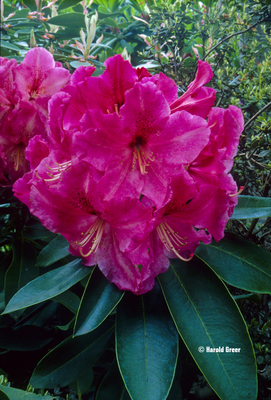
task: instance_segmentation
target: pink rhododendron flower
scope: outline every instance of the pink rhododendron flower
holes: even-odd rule
[[[93,77],[94,67],[78,68],[67,85],[50,99],[48,104],[50,129],[46,137],[39,135],[29,139],[25,154],[32,169],[13,185],[15,195],[28,205],[31,211],[49,230],[62,234],[70,243],[71,254],[82,257],[86,265],[98,265],[103,274],[120,288],[139,294],[152,290],[155,277],[169,268],[169,258],[177,257],[188,262],[201,241],[207,244],[214,238],[218,241],[223,237],[225,226],[238,200],[237,186],[229,172],[232,166],[243,124],[242,112],[232,105],[228,109],[214,108],[215,90],[204,85],[212,78],[211,68],[207,62],[198,61],[199,68],[195,79],[189,86],[187,91],[179,98],[176,84],[162,73],[151,76],[144,67],[137,70],[118,55],[106,60],[106,71],[98,77]],[[38,112],[51,94],[49,87],[46,95],[45,85],[32,83],[40,80],[31,80],[31,84],[25,91],[19,89],[24,102],[41,96],[35,107]],[[19,73],[28,81],[29,66],[20,68]],[[8,98],[13,98],[10,89]]]
[[[30,139],[36,135],[40,135],[45,138],[47,137],[48,125],[48,102],[50,98],[69,82],[70,74],[66,69],[62,68],[60,63],[55,62],[52,55],[46,50],[42,48],[35,48],[27,52],[25,58],[19,66],[15,60],[8,60],[4,58],[0,58],[0,153],[2,160],[0,167],[0,184],[4,186],[10,186],[20,177],[29,170],[29,163],[25,156],[25,151]]]

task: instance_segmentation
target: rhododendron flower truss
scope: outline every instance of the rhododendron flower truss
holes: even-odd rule
[[[48,102],[52,95],[56,93],[67,84],[70,78],[70,74],[66,69],[62,68],[60,63],[55,62],[52,55],[46,50],[42,48],[35,48],[27,52],[25,58],[19,66],[15,60],[8,60],[0,57],[0,153],[2,159],[0,166],[0,184],[4,186],[10,186],[20,177],[29,170],[29,165],[28,161],[25,157],[25,151],[30,139],[36,135],[40,135],[44,138],[47,138],[48,128]]]
[[[211,67],[205,62],[199,61],[198,73],[186,92],[179,98],[176,83],[161,73],[151,76],[146,69],[136,69],[119,55],[107,59],[105,72],[98,77],[93,77],[94,67],[81,67],[76,70],[67,86],[53,96],[49,102],[48,137],[37,136],[31,139],[26,150],[26,157],[32,169],[14,184],[15,195],[28,205],[31,211],[49,230],[62,234],[70,243],[70,253],[82,257],[84,263],[89,266],[97,264],[106,277],[120,288],[139,294],[152,290],[155,277],[169,268],[169,258],[178,258],[189,262],[201,241],[206,244],[223,237],[226,224],[238,200],[238,189],[230,173],[243,125],[242,112],[232,105],[228,109],[214,108],[214,89],[203,86],[212,78]],[[28,76],[29,67],[21,68],[20,73],[24,77]],[[36,85],[36,95],[43,92],[43,86]]]

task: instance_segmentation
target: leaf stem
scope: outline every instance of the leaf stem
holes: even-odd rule
[[[270,106],[271,106],[271,102],[270,102],[267,104],[252,117],[244,126],[244,131],[258,116]]]
[[[223,39],[218,43],[211,49],[210,50],[205,56],[204,58],[203,56],[203,61],[207,58],[209,54],[215,50],[218,46],[229,39],[233,37],[244,33],[248,31],[260,23],[264,21],[263,20],[259,20],[259,21],[252,25],[248,28],[242,31],[239,31],[230,35]]]

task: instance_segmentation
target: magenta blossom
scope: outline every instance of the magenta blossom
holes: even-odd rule
[[[60,63],[55,62],[52,55],[46,50],[42,48],[35,48],[27,52],[25,58],[19,66],[15,60],[8,60],[0,57],[0,126],[1,130],[0,135],[0,153],[2,160],[0,167],[0,184],[4,186],[9,186],[25,173],[29,170],[29,164],[25,156],[25,151],[30,139],[36,135],[40,135],[46,139],[48,131],[48,102],[52,95],[56,93],[64,86],[68,83],[70,75],[68,71],[61,67]]]
[[[106,60],[106,71],[98,77],[93,77],[94,67],[80,67],[73,75],[69,84],[49,99],[49,131],[47,137],[35,136],[30,140],[25,153],[32,169],[14,184],[15,195],[28,205],[31,211],[49,230],[62,234],[70,243],[71,254],[82,257],[86,265],[98,265],[103,274],[120,288],[139,294],[152,290],[155,277],[169,268],[169,258],[177,257],[185,261],[190,260],[201,241],[207,244],[214,238],[218,241],[223,237],[225,226],[238,200],[236,184],[229,173],[237,150],[238,141],[243,128],[243,116],[237,107],[231,106],[227,109],[213,108],[215,91],[205,86],[213,75],[208,63],[200,61],[196,77],[187,90],[179,99],[176,83],[162,73],[151,76],[146,69],[136,69],[118,55]],[[35,109],[40,110],[46,95],[40,85],[34,91],[42,99]],[[25,101],[34,101],[26,98],[33,90],[33,86],[23,94]],[[29,68],[22,68],[21,73],[24,77]]]

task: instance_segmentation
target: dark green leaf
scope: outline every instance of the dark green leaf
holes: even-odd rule
[[[112,322],[106,321],[101,325],[97,329],[86,335],[78,337],[69,337],[45,356],[40,362],[34,372],[30,380],[30,384],[36,388],[54,388],[58,385],[61,387],[65,386],[81,377],[87,369],[93,366],[100,357],[107,343],[113,332]]]
[[[85,334],[93,330],[102,323],[113,310],[120,301],[124,294],[124,291],[119,290],[115,285],[107,280],[97,267],[95,268],[93,273],[90,277],[81,301],[80,307],[76,318],[75,329],[75,334],[76,336]]]
[[[85,277],[90,273],[90,269],[82,265],[80,260],[77,259],[64,266],[51,271],[41,276],[30,282],[16,293],[10,301],[5,309],[5,313],[8,313],[25,308],[56,296],[63,292]]]
[[[0,347],[6,349],[18,351],[31,351],[36,350],[41,348],[50,342],[53,338],[52,334],[45,330],[37,326],[26,325],[24,326],[19,326],[15,328],[7,327],[0,328]]]
[[[258,197],[250,196],[245,196],[239,195],[238,199],[238,203],[234,210],[234,212],[230,219],[246,219],[253,218],[266,217],[271,216],[271,199],[269,198]]]
[[[0,399],[3,400],[51,400],[56,399],[56,397],[52,397],[48,395],[42,395],[24,391],[22,390],[6,386],[0,386]],[[4,397],[6,394],[6,398]]]
[[[11,264],[6,273],[5,278],[5,300],[6,304],[17,291],[29,282],[34,279],[38,276],[38,269],[35,265],[36,260],[34,247],[30,244],[19,239],[14,241],[13,246],[13,259]]]
[[[80,301],[79,297],[76,294],[69,290],[66,290],[66,291],[62,293],[57,296],[51,299],[60,303],[66,307],[75,314],[77,313],[79,307]]]
[[[64,27],[75,28],[85,28],[85,18],[83,12],[82,14],[78,13],[65,13],[67,14],[62,14],[57,16],[50,19],[50,25],[55,25]]]
[[[212,268],[223,280],[232,285],[252,292],[265,293],[271,293],[271,254],[255,244],[232,233],[227,233],[223,239],[218,243],[214,241],[208,245],[201,244],[195,253]]]
[[[237,399],[252,400],[256,399],[257,389],[257,379],[255,357],[246,325],[237,306],[225,286],[206,264],[199,259],[195,257],[188,263],[178,260],[171,260],[171,266],[166,273],[159,275],[159,280],[170,311],[177,328],[189,351],[206,378],[210,385],[222,400]],[[241,349],[236,352],[228,352],[227,348]],[[220,349],[220,352],[209,352],[208,349]]]
[[[127,292],[117,309],[116,338],[116,350],[120,371],[126,387],[130,395],[133,400],[162,400],[167,398],[174,376],[178,353],[178,335],[167,309],[158,284],[152,291],[140,296]]]
[[[37,266],[40,267],[46,267],[63,258],[70,254],[69,251],[69,243],[63,236],[59,235],[54,239],[45,247],[42,249],[37,259]]]
[[[69,385],[70,388],[76,392],[78,396],[86,393],[90,388],[92,384],[94,376],[93,369],[90,367],[74,382],[70,384]]]
[[[98,389],[97,394],[95,400],[130,400],[130,397],[125,387],[121,376],[118,367],[117,362],[115,359],[110,367]]]

